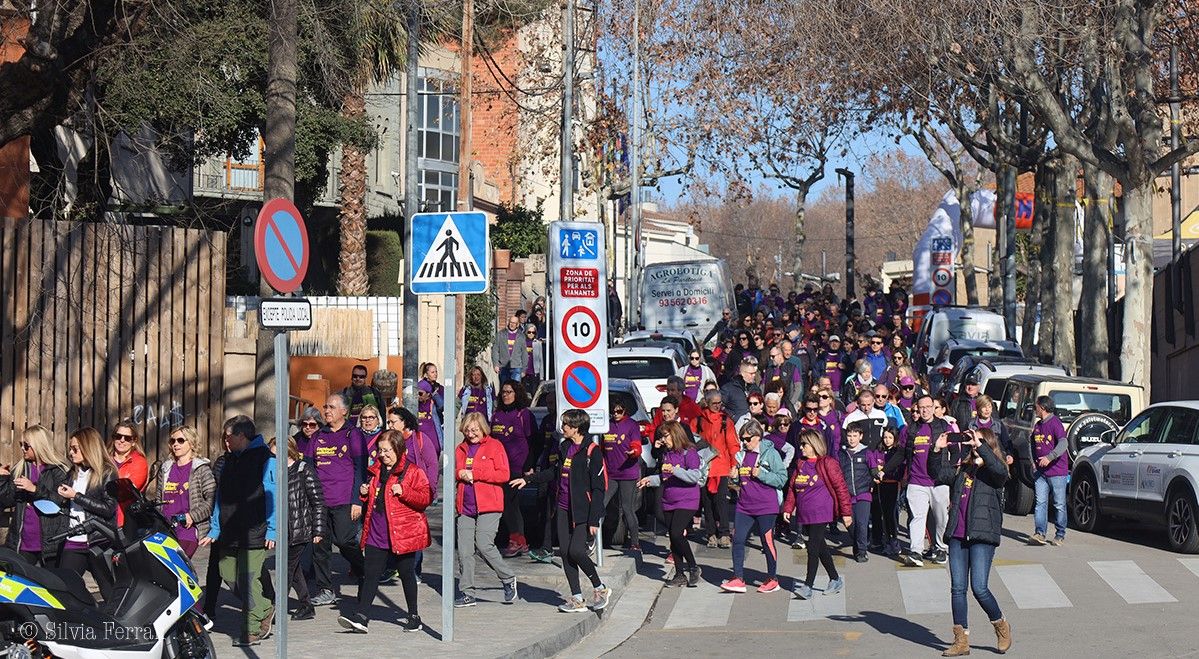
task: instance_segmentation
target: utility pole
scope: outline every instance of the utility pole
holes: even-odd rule
[[[632,107],[630,113],[630,221],[631,225],[629,239],[631,243],[632,267],[626,270],[627,285],[629,292],[624,316],[626,327],[631,329],[637,326],[633,321],[635,312],[639,314],[640,305],[633,303],[635,292],[635,273],[640,273],[642,256],[640,243],[642,214],[640,205],[641,167],[640,159],[641,141],[640,119],[641,115],[640,61],[640,8],[638,0],[634,0],[633,35]]]
[[[472,173],[473,155],[472,110],[473,64],[474,0],[463,0],[460,96],[460,164],[459,171],[457,209],[461,211],[473,211],[473,184]],[[466,295],[457,295],[455,310],[454,345],[461,347],[465,346],[465,323]],[[457,359],[454,375],[457,382],[463,382],[464,359]]]
[[[574,175],[573,158],[573,122],[574,60],[575,53],[574,42],[575,0],[565,0],[563,18],[563,86],[561,116],[560,155],[560,173],[561,183],[559,220],[564,221],[571,221],[573,217]]]
[[[846,238],[846,298],[852,300],[855,296],[855,250],[854,237],[855,233],[854,224],[854,184],[855,174],[846,168],[837,168],[836,173],[846,179],[846,222],[845,226]]]
[[[1016,278],[1015,241],[1016,229],[1016,195],[1017,175],[1015,165],[1009,165],[1005,171],[1004,199],[1005,211],[1002,221],[998,227],[998,242],[1000,257],[1000,264],[1003,311],[1008,338],[1015,341],[1016,320],[1015,282]],[[1036,311],[1026,309],[1026,313],[1032,313]]]
[[[407,0],[407,39],[405,92],[406,114],[404,207],[405,219],[404,251],[406,259],[412,259],[412,216],[420,210],[418,147],[419,134],[418,127],[421,98],[419,94],[419,43],[421,27],[421,0]],[[419,301],[409,288],[405,287],[403,297],[403,326],[404,348],[402,381],[401,386],[403,405],[415,414],[417,410],[415,383],[418,378],[419,360]]]
[[[1175,44],[1170,51],[1170,86],[1171,150],[1179,149],[1181,138],[1180,97],[1181,97],[1178,67],[1178,48]],[[1180,257],[1182,248],[1181,239],[1181,162],[1175,162],[1171,168],[1171,191],[1172,247],[1172,263],[1176,263]]]

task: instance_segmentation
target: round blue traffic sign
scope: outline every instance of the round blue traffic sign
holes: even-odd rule
[[[272,287],[281,293],[291,293],[299,288],[306,274],[310,254],[307,230],[300,212],[288,199],[276,198],[264,205],[256,220],[254,239],[256,261],[263,276]]]
[[[601,385],[600,374],[594,365],[584,361],[576,361],[567,366],[563,373],[563,392],[567,402],[574,407],[583,409],[591,407],[598,401],[601,391]]]

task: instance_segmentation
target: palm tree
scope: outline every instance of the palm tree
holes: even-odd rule
[[[379,0],[361,0],[348,4],[349,21],[346,28],[352,39],[350,78],[342,99],[340,115],[352,124],[366,121],[365,91],[371,83],[386,80],[404,64],[407,34],[404,29],[404,16],[396,11],[392,3]],[[343,144],[338,184],[340,200],[339,218],[340,244],[337,288],[340,295],[365,295],[369,292],[366,257],[366,193],[367,189],[366,150],[362,145],[348,141]]]

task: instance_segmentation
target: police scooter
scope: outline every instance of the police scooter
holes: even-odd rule
[[[108,491],[123,507],[127,516],[122,531],[91,518],[50,540],[54,541],[94,532],[105,536],[115,551],[112,555],[115,583],[113,601],[98,605],[78,572],[34,566],[13,550],[0,547],[0,659],[43,659],[51,656],[66,659],[207,659],[215,656],[205,615],[193,609],[202,592],[195,571],[173,534],[171,523],[125,478],[108,484]],[[67,513],[50,501],[38,500],[33,503],[43,515]]]

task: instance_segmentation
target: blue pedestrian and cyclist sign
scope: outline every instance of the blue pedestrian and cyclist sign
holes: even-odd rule
[[[410,291],[415,295],[484,293],[488,290],[490,266],[489,227],[485,214],[477,212],[457,212],[453,213],[421,213],[413,215],[408,278]]]

